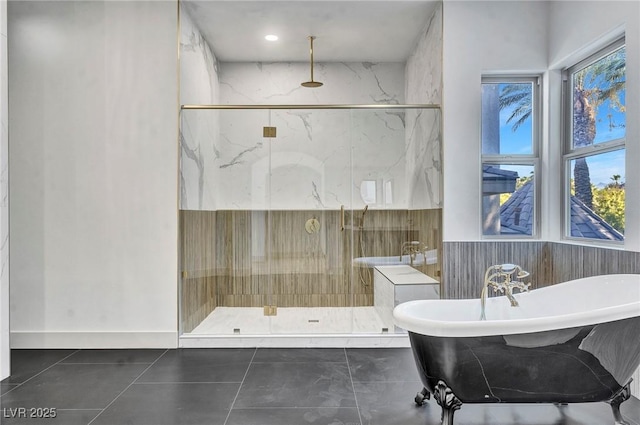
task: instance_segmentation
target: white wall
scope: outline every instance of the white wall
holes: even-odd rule
[[[10,92],[11,234],[11,335],[13,347],[177,347],[177,175],[178,169],[177,8],[174,2],[43,2],[10,2],[8,11]]]
[[[550,19],[549,63],[552,69],[561,69],[571,65],[610,43],[624,33],[626,37],[626,91],[630,94],[640,94],[640,2],[618,1],[599,1],[581,2],[578,8],[575,3],[556,1],[551,4]],[[640,123],[637,118],[640,114],[640,98],[636,95],[627,95],[626,100],[627,115],[626,130],[626,173],[625,250],[640,251],[640,169],[637,165],[640,161]],[[640,397],[640,369],[634,374],[631,390],[634,397]],[[552,134],[559,137],[560,123],[556,121],[551,125]],[[567,25],[567,22],[579,22],[581,25]]]
[[[505,2],[445,1],[444,6],[444,187],[444,241],[476,241],[481,239],[479,220],[480,214],[480,78],[483,73],[502,73],[543,72],[543,137],[541,173],[542,181],[541,240],[561,240],[561,188],[557,183],[561,177],[561,70],[603,47],[625,31],[627,50],[627,93],[640,93],[640,2],[606,1]],[[632,117],[639,117],[640,99],[636,96],[627,96],[627,137],[625,250],[640,251],[640,170],[636,165],[640,160],[640,122]],[[632,392],[637,397],[640,393],[640,372],[636,372]]]
[[[9,375],[10,369],[9,310],[9,220],[8,167],[8,108],[7,39],[7,4],[5,0],[0,0],[0,125],[1,129],[0,134],[0,381]]]
[[[444,1],[443,69],[443,84],[444,196],[443,241],[472,241],[481,239],[480,218],[480,161],[481,143],[480,132],[481,78],[483,74],[501,72],[505,73],[542,72],[547,69],[547,28],[548,6],[546,2],[504,1]]]
[[[640,29],[639,2],[587,1],[578,2],[470,1],[445,1],[444,6],[444,166],[444,241],[480,241],[480,79],[483,74],[539,72],[543,74],[543,133],[540,176],[541,192],[541,240],[561,240],[561,188],[557,183],[561,178],[560,104],[561,69],[602,47],[626,30],[627,36],[627,89],[629,93],[640,93]],[[625,249],[640,252],[640,170],[634,166],[640,159],[640,130],[638,121],[629,119],[627,125],[627,171]],[[640,98],[627,96],[627,117],[638,116]]]

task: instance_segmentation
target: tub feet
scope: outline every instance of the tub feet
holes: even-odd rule
[[[462,403],[455,395],[445,382],[441,380],[437,384],[434,393],[434,398],[440,406],[442,410],[441,425],[453,425],[454,412],[461,407]]]
[[[430,394],[427,389],[423,387],[421,391],[417,393],[414,399],[415,402],[417,406],[421,406],[424,404],[425,400],[429,400],[430,398]]]
[[[625,401],[629,399],[631,394],[630,389],[630,380],[612,399],[608,401],[612,409],[615,421],[615,425],[630,425],[624,419],[621,414],[620,409],[620,405]]]

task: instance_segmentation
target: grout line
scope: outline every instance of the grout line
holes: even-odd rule
[[[258,349],[257,346],[254,351],[253,355],[246,370],[241,383],[240,384],[235,396],[229,408],[229,411],[223,425],[226,425],[233,409],[241,389],[248,374],[250,368],[252,364]]]
[[[78,349],[77,349],[62,359],[46,368],[24,381],[15,385],[15,387],[10,389],[10,390],[5,393],[2,394],[3,396],[15,390],[33,379],[50,369],[55,366],[59,364],[68,358],[82,350]],[[8,383],[9,384],[13,385],[14,384]]]
[[[128,362],[124,361],[126,362],[65,362],[60,365],[144,365],[148,365],[154,363],[152,362]]]
[[[156,385],[177,384],[238,384],[242,381],[158,381],[156,382],[133,382],[133,385]]]
[[[347,362],[347,366],[351,383],[352,385],[352,391],[353,391],[356,408],[360,422],[360,425],[363,425],[362,418],[359,407],[358,402],[357,396],[355,390],[355,386],[351,372],[349,361],[346,348],[344,348],[344,354]]]
[[[147,371],[161,358],[170,350],[166,349],[158,358],[140,373],[129,385],[125,388],[106,406],[102,409],[100,413],[93,418],[87,425],[91,425],[98,417],[112,405],[113,405],[120,396],[125,392]]]
[[[353,406],[342,407],[340,406],[255,406],[251,407],[246,407],[236,408],[233,410],[298,410],[307,409],[320,410],[324,409],[331,410],[340,410],[338,409],[351,410],[357,408]]]

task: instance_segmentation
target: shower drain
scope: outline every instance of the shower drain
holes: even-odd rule
[[[309,319],[308,322],[311,323],[318,323],[321,321],[318,319]]]

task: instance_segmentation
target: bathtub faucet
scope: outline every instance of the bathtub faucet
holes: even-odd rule
[[[529,273],[523,270],[520,266],[513,264],[500,264],[491,266],[486,270],[485,275],[484,282],[481,294],[481,315],[480,320],[486,320],[485,310],[486,306],[486,299],[488,295],[488,288],[491,287],[496,292],[500,292],[505,294],[513,307],[517,307],[518,303],[513,294],[513,289],[516,288],[523,292],[527,292],[532,283],[525,283],[521,280],[529,276]]]
[[[412,267],[418,253],[422,253],[426,259],[426,249],[427,249],[426,245],[421,246],[421,243],[418,241],[409,241],[403,243],[401,247],[401,252],[399,258],[400,262],[402,260],[402,256],[408,252],[410,260],[410,264]]]

